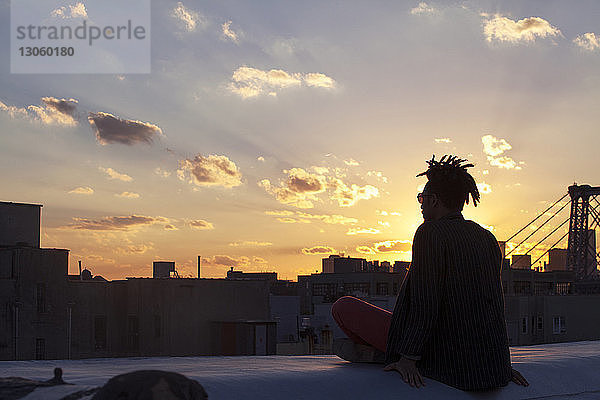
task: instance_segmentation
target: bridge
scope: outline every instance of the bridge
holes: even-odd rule
[[[597,268],[600,255],[596,250],[596,242],[594,230],[600,226],[600,203],[598,199],[600,195],[600,187],[593,187],[589,185],[575,185],[569,186],[566,193],[522,228],[506,240],[507,243],[527,232],[526,228],[531,227],[532,232],[520,240],[506,255],[507,257],[518,249],[525,247],[526,241],[542,232],[542,228],[548,226],[552,230],[526,251],[523,255],[530,255],[535,249],[544,246],[548,248],[530,264],[534,265],[567,237],[566,270],[574,270],[577,281],[600,281],[600,275]],[[570,215],[552,229],[552,224],[547,225],[563,212],[570,204]],[[556,239],[556,234],[568,221],[569,227],[562,236]],[[533,224],[545,216],[549,217],[538,226]],[[565,217],[557,218],[558,222]]]

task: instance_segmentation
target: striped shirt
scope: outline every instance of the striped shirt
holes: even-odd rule
[[[386,355],[386,364],[397,361],[402,356],[417,360],[417,366],[423,375],[462,390],[484,390],[506,385],[511,380],[511,367],[504,311],[504,300],[500,275],[502,257],[499,246],[493,234],[473,221],[465,220],[459,211],[433,221],[424,222],[416,231],[413,242],[411,265],[397,299],[389,332]]]

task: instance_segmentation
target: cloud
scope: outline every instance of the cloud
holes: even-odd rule
[[[85,186],[87,187],[78,187],[68,192],[70,194],[71,194],[92,195],[94,192],[94,190],[90,187]]]
[[[477,183],[477,187],[479,192],[482,194],[487,194],[492,193],[492,186],[484,182],[479,182],[481,183]]]
[[[76,113],[77,99],[60,99],[53,97],[43,97],[41,100],[41,105],[31,105],[24,107],[9,106],[0,101],[0,111],[4,111],[12,118],[22,118],[27,119],[32,122],[38,122],[47,125],[72,126],[78,125],[76,118]]]
[[[298,217],[308,219],[315,219],[327,224],[340,224],[338,225],[353,224],[359,221],[355,218],[342,216],[342,215],[333,214],[331,215],[327,214],[323,215],[313,214],[297,211],[296,214]]]
[[[449,138],[436,138],[434,139],[436,143],[450,143],[453,141]]]
[[[268,261],[262,257],[254,256],[252,261],[255,263],[263,264],[268,263]]]
[[[600,35],[596,35],[595,33],[589,32],[584,34],[578,35],[573,41],[577,46],[583,49],[591,52],[600,49]]]
[[[198,220],[191,220],[188,222],[189,226],[193,229],[200,230],[210,230],[214,229],[214,227],[213,223],[205,221],[205,220],[200,219]]]
[[[486,135],[481,138],[483,146],[483,151],[486,155],[490,165],[506,169],[511,169],[520,170],[523,168],[517,164],[517,162],[508,156],[501,156],[506,151],[507,151],[513,148],[505,139],[499,139],[491,135]],[[519,163],[523,165],[523,162]]]
[[[0,111],[6,112],[11,118],[16,118],[18,117],[23,118],[27,118],[29,115],[27,109],[14,106],[9,106],[4,103],[0,100]]]
[[[144,244],[131,244],[133,245],[121,246],[116,248],[115,250],[117,253],[124,254],[143,254],[152,249],[153,249],[153,245],[151,244],[148,245]]]
[[[269,179],[263,179],[257,184],[261,187],[264,188],[266,192],[274,196],[280,203],[294,206],[300,208],[314,208],[313,202],[317,199],[315,195],[326,191],[326,177],[318,174],[313,174],[301,168],[293,168],[285,171],[288,175],[287,179],[283,182],[279,182],[279,186],[272,185]]]
[[[53,17],[65,19],[78,18],[84,18],[84,19],[88,18],[87,11],[84,4],[79,2],[74,5],[63,6],[58,8],[51,11],[51,16]]]
[[[538,38],[543,38],[557,36],[561,35],[560,30],[550,24],[547,20],[537,17],[532,17],[526,18],[516,21],[500,15],[494,15],[491,19],[484,13],[484,26],[483,31],[487,42],[506,42],[510,43],[529,42],[533,42]]]
[[[314,202],[319,200],[318,195],[329,191],[330,195],[330,200],[337,202],[340,207],[347,207],[352,206],[361,199],[368,199],[379,196],[379,191],[375,186],[369,185],[362,186],[355,184],[348,185],[336,176],[343,176],[338,169],[330,170],[329,168],[314,166],[310,168],[318,173],[312,173],[302,168],[293,168],[282,171],[289,175],[285,181],[281,181],[277,184],[273,184],[269,179],[264,179],[258,182],[259,186],[265,189],[266,192],[274,196],[280,203],[306,209],[314,207]],[[387,182],[387,178],[377,171],[371,171],[366,175],[375,176]],[[327,176],[323,174],[332,172],[335,176]]]
[[[235,267],[247,264],[249,260],[248,258],[243,256],[238,258],[233,257],[226,255],[215,255],[215,256],[204,258],[202,259],[204,263],[212,265],[226,266],[229,267]]]
[[[274,243],[269,242],[251,241],[240,241],[236,242],[233,242],[229,243],[229,246],[236,247],[257,247],[270,246]]]
[[[258,156],[260,157],[257,157],[257,160],[261,162],[264,162],[265,160],[266,159],[262,156]]]
[[[210,155],[208,156],[196,155],[193,160],[187,159],[180,161],[180,168],[177,172],[180,179],[185,179],[186,175],[189,177],[188,181],[198,186],[222,186],[230,188],[238,186],[242,184],[241,180],[242,175],[235,163],[227,157],[223,155]]]
[[[283,216],[290,216],[295,214],[295,212],[294,211],[284,210],[269,210],[264,213],[268,215]]]
[[[113,180],[114,179],[126,182],[130,182],[134,180],[133,179],[132,177],[126,174],[120,173],[113,169],[109,167],[110,168],[99,167],[99,170],[106,173],[109,177],[109,179]]]
[[[79,124],[76,119],[76,110],[78,101],[75,99],[60,99],[52,97],[44,97],[40,100],[42,101],[42,106],[29,105],[28,109],[34,114],[36,119],[47,125],[75,126]]]
[[[384,183],[388,183],[388,178],[384,176],[382,172],[380,171],[376,171],[372,170],[374,171],[369,171],[367,172],[367,176],[374,176],[379,179]]]
[[[141,196],[137,193],[131,192],[129,192],[126,191],[119,194],[115,194],[116,198],[117,197],[132,199],[138,198]]]
[[[136,215],[132,215],[128,216],[109,216],[98,219],[83,218],[73,217],[74,224],[62,227],[67,228],[81,230],[98,230],[102,231],[109,230],[126,230],[133,227],[151,225],[157,223],[168,223],[168,219],[163,217],[156,217]]]
[[[279,91],[289,88],[304,86],[331,89],[335,87],[335,82],[332,78],[320,73],[290,73],[280,69],[262,70],[245,66],[240,66],[232,75],[229,86],[229,90],[243,98],[247,98],[256,97],[260,95],[267,95],[276,96]]]
[[[301,249],[302,253],[307,255],[322,254],[332,254],[336,252],[334,249],[328,246],[312,246],[314,247],[307,248],[303,248]]]
[[[171,16],[178,20],[180,24],[186,31],[191,32],[195,31],[198,28],[202,28],[206,26],[207,22],[205,18],[199,13],[185,7],[182,2],[178,2],[176,7],[171,11]]]
[[[227,21],[221,25],[222,29],[222,37],[226,40],[230,40],[235,43],[238,44],[239,42],[239,38],[237,33],[231,29],[232,20],[229,21]]]
[[[376,254],[375,250],[374,250],[369,246],[357,246],[356,249],[357,252],[364,254]]]
[[[88,120],[95,133],[97,139],[100,144],[104,145],[112,143],[118,143],[128,145],[133,145],[139,143],[144,143],[151,144],[155,136],[160,136],[163,134],[161,128],[153,124],[140,121],[123,119],[108,113],[100,112],[95,113],[91,112],[88,116]]]
[[[388,241],[377,242],[373,244],[373,248],[377,253],[400,252],[407,252],[412,250],[412,245],[411,241],[405,240],[386,240]]]
[[[512,149],[512,146],[504,139],[499,139],[491,135],[486,135],[482,137],[482,142],[484,147],[483,152],[488,156],[495,157],[500,155],[506,151]]]
[[[379,189],[371,185],[360,186],[353,183],[349,188],[344,182],[337,178],[332,178],[330,181],[330,187],[335,189],[331,197],[332,199],[337,201],[340,207],[350,207],[360,200],[367,200],[371,198],[379,196]]]
[[[115,263],[115,260],[110,258],[106,258],[100,255],[95,254],[91,254],[87,255],[83,255],[77,256],[86,260],[86,263],[94,263],[103,262],[113,264]]]
[[[164,226],[164,229],[167,230],[178,230],[178,228],[171,224],[168,224]]]
[[[171,172],[164,170],[159,167],[157,167],[154,171],[155,174],[163,178],[166,178],[170,176],[171,174]]]
[[[291,218],[287,217],[277,217],[279,218],[275,218],[280,222],[285,223],[310,223],[310,221],[302,219]]]
[[[378,234],[382,232],[378,229],[374,228],[348,228],[350,229],[346,232],[346,235],[369,234]]]
[[[348,166],[356,166],[360,165],[359,162],[351,158],[347,160],[343,160],[344,164],[346,164]]]
[[[281,210],[279,211],[265,211],[265,214],[270,215],[277,216],[279,221],[285,223],[311,223],[311,220],[316,220],[328,224],[337,224],[341,225],[352,224],[359,222],[356,218],[348,217],[336,214],[312,214],[300,211],[295,211]]]
[[[328,167],[316,166],[312,166],[311,169],[316,173],[320,175],[324,175],[329,173],[329,169]]]
[[[314,87],[332,89],[335,87],[336,83],[332,78],[324,74],[320,73],[307,73],[303,75],[303,80],[306,85],[310,87]]]
[[[411,9],[410,12],[413,15],[422,15],[433,14],[437,12],[437,9],[428,5],[426,2],[420,2],[417,6]]]

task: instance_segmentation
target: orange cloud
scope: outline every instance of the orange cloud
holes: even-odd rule
[[[189,226],[193,229],[202,230],[210,230],[214,229],[214,227],[213,223],[205,221],[205,220],[200,219],[198,220],[192,220],[188,222]]]
[[[186,173],[189,177],[189,182],[199,186],[223,186],[229,188],[235,187],[242,184],[241,180],[242,175],[236,164],[227,157],[223,155],[210,155],[208,156],[196,155],[193,160],[187,159],[180,161],[180,168],[178,172],[179,179],[185,179]]]
[[[335,249],[332,248],[328,246],[312,246],[314,247],[306,248],[302,248],[302,253],[307,255],[324,254],[332,254],[336,252]]]
[[[412,250],[412,243],[407,240],[390,240],[374,243],[373,247],[375,251],[379,253],[394,252],[407,252]]]
[[[157,223],[167,223],[169,219],[162,217],[155,217],[135,215],[131,215],[129,216],[109,216],[98,219],[80,218],[77,217],[73,218],[74,223],[61,228],[84,230],[126,230],[133,227],[151,225]]]

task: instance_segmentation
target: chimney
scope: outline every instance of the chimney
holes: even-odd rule
[[[81,281],[82,277],[81,279],[82,268],[82,264],[81,260],[78,261],[79,269],[79,275]]]
[[[197,278],[200,279],[201,275],[201,257],[202,256],[198,255],[197,262]]]

